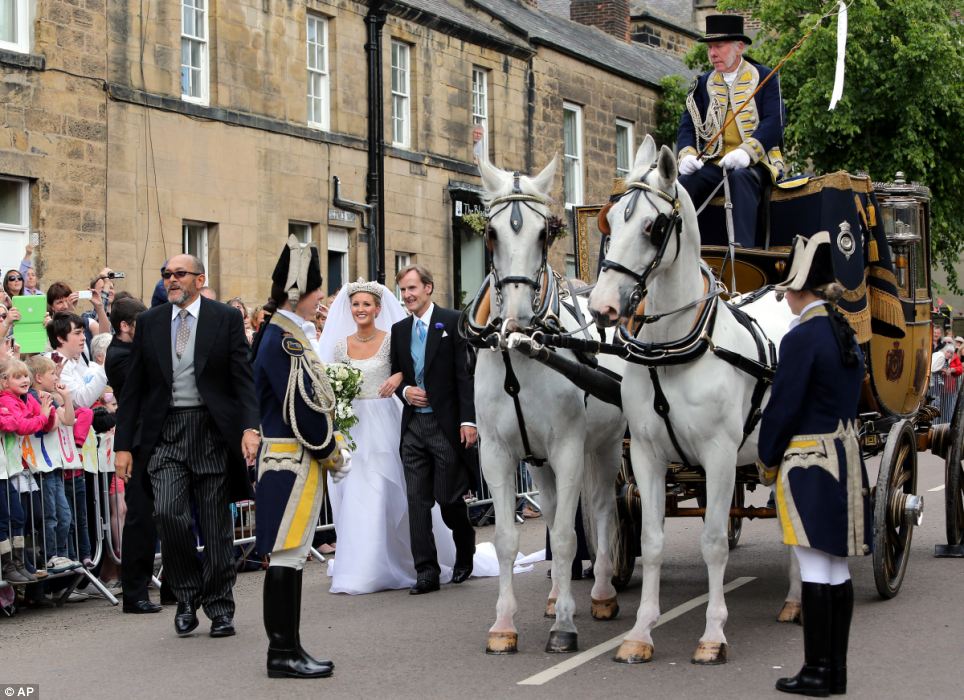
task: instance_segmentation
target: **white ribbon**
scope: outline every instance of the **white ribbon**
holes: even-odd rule
[[[844,0],[840,0],[839,6],[837,28],[837,51],[835,75],[830,104],[828,110],[829,111],[833,110],[842,96],[844,86],[845,66],[846,49],[848,25],[847,6]]]

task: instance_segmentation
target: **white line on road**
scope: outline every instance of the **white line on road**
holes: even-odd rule
[[[945,489],[945,485],[943,484],[939,486],[928,490],[930,492],[936,492],[941,491]]]
[[[619,646],[625,636],[626,631],[618,636],[597,645],[543,671],[518,682],[519,685],[541,685]],[[708,602],[708,594],[704,594],[677,606],[661,616],[659,620],[654,627],[658,627]],[[756,577],[740,577],[725,585],[723,591],[727,593],[756,579]]]

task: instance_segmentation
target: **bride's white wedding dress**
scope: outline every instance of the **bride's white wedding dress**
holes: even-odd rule
[[[410,544],[405,477],[399,453],[401,421],[401,404],[397,398],[379,398],[377,392],[390,375],[390,336],[388,333],[373,358],[362,360],[348,358],[344,337],[335,343],[331,359],[349,364],[361,371],[363,378],[361,393],[352,404],[359,421],[350,431],[357,448],[353,454],[351,471],[339,484],[333,484],[329,478],[329,491],[337,536],[337,551],[334,559],[329,559],[328,574],[332,577],[330,592],[356,594],[411,587],[416,580]],[[433,509],[433,527],[441,570],[440,583],[450,581],[456,553],[451,531],[446,527],[437,505]]]

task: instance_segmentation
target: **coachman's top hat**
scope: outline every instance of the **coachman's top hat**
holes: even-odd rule
[[[737,14],[724,14],[720,15],[707,15],[706,20],[706,35],[696,40],[702,43],[732,41],[741,41],[748,45],[753,42],[744,32],[744,18]]]
[[[799,291],[805,289],[812,290],[836,280],[833,263],[829,232],[822,231],[815,234],[808,239],[799,235],[795,237],[792,250],[788,262],[789,271],[786,280],[774,286],[775,292]]]

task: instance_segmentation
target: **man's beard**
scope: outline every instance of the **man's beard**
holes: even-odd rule
[[[180,305],[184,303],[190,296],[188,290],[181,288],[168,291],[168,301],[173,304]]]

